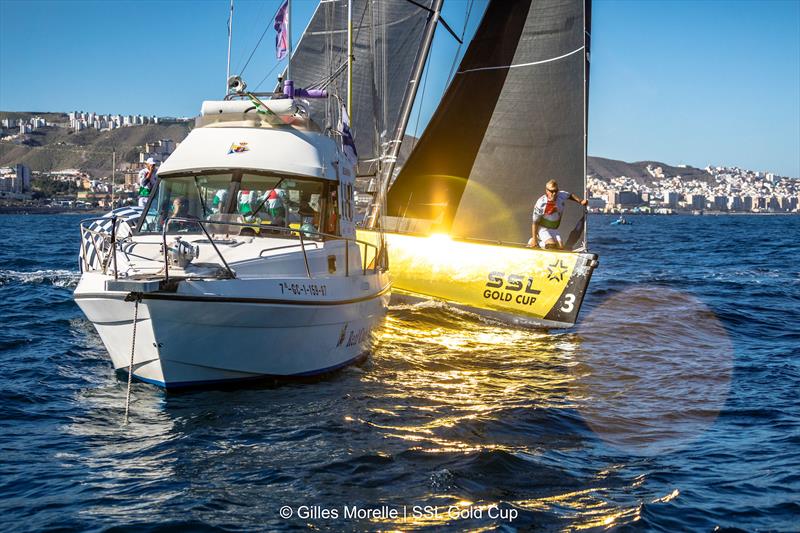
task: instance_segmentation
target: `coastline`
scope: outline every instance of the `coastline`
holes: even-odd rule
[[[89,209],[80,209],[61,207],[27,206],[0,206],[0,215],[37,215],[60,214],[74,214],[101,215],[107,213],[108,209],[95,208]],[[684,216],[795,216],[800,215],[800,212],[715,212],[696,213],[685,212],[665,214],[661,213],[594,213],[590,212],[589,215],[596,216],[602,216],[617,217],[621,215],[628,217],[652,216],[661,217]]]
[[[678,216],[795,216],[800,215],[800,212],[716,212],[705,212],[701,213],[683,212],[666,214],[660,213],[620,213],[616,212],[604,213],[589,213],[590,215],[615,217],[624,216],[638,217],[643,216],[667,217]]]
[[[25,206],[4,206],[0,208],[0,215],[37,215],[60,214],[74,214],[101,215],[109,211],[105,209],[80,209],[56,207],[55,208],[47,207]]]

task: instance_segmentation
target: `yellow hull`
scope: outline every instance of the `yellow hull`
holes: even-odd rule
[[[575,324],[585,291],[598,260],[594,254],[535,249],[522,247],[453,240],[445,236],[420,236],[386,232],[393,291],[402,291],[413,295],[443,300],[461,307],[517,322],[552,327],[568,327]],[[377,231],[357,230],[357,239],[377,244],[379,237]]]

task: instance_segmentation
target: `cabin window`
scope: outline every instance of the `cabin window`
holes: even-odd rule
[[[327,185],[321,181],[291,177],[278,177],[244,174],[238,191],[235,212],[240,214],[247,220],[269,225],[288,227],[295,229],[302,229],[312,235],[321,232],[320,227],[321,214],[324,208],[323,196]]]
[[[241,222],[256,224],[260,227],[248,230],[252,234],[274,236],[284,234],[289,237],[293,232],[282,231],[263,233],[259,228],[270,226],[303,230],[308,238],[317,238],[319,233],[337,234],[338,203],[336,199],[336,183],[306,178],[251,174],[238,171],[230,173],[161,178],[138,231],[147,233],[162,232],[168,219],[178,217],[186,220],[169,222],[168,232],[201,232],[200,226],[190,220],[218,221],[225,219],[237,219]]]
[[[328,200],[326,203],[328,208],[323,212],[327,213],[325,218],[326,224],[325,233],[340,235],[338,224],[339,216],[339,211],[337,187],[333,184],[330,188],[330,195]]]
[[[344,187],[344,196],[342,200],[343,204],[342,209],[344,218],[348,220],[353,220],[353,206],[352,202],[353,194],[353,188],[351,184],[346,184]]]
[[[169,232],[201,232],[199,225],[190,220],[204,220],[211,212],[214,196],[219,188],[224,187],[230,182],[230,175],[196,177],[170,178],[159,180],[156,193],[150,202],[140,230],[146,232],[161,232],[168,219],[178,218],[187,220],[177,220],[169,222]]]
[[[223,214],[228,212],[228,205],[232,190],[232,182],[230,173],[223,175],[202,175],[195,178],[202,205],[205,219],[215,214]]]

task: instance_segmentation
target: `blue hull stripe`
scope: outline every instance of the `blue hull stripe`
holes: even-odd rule
[[[253,382],[263,381],[272,379],[277,380],[287,380],[317,376],[335,371],[355,363],[359,360],[366,357],[366,352],[342,363],[318,370],[287,375],[281,375],[265,374],[240,378],[233,378],[210,380],[187,381],[171,383],[168,384],[164,382],[150,378],[146,378],[138,376],[134,373],[134,378],[142,382],[154,385],[170,390],[227,384]]]

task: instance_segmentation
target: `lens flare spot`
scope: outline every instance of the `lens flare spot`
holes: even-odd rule
[[[733,346],[725,329],[712,311],[693,295],[662,287],[637,286],[610,297],[588,315],[579,328],[581,349],[574,355],[578,363],[572,367],[574,378],[571,391],[586,422],[605,441],[633,453],[650,455],[680,448],[705,435],[725,404],[730,384],[733,359]]]

